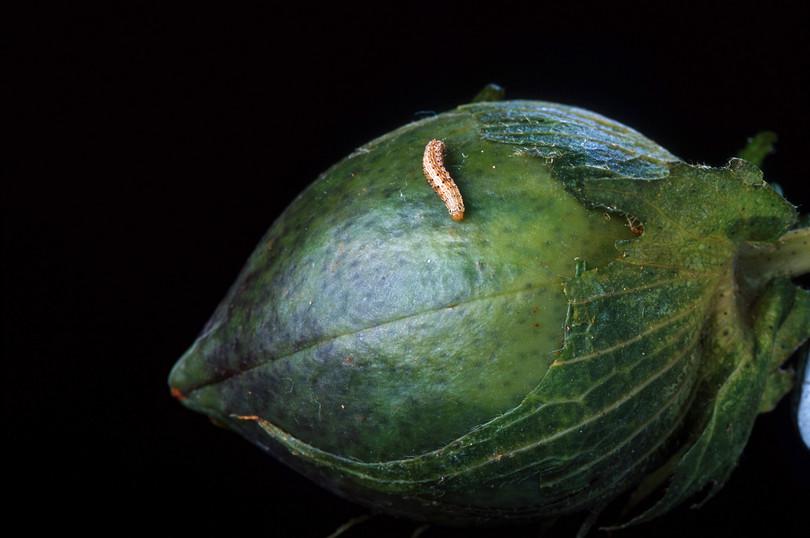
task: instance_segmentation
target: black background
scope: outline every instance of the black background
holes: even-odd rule
[[[511,98],[533,98],[580,105],[633,126],[687,161],[721,165],[759,129],[779,132],[778,152],[765,164],[766,177],[783,185],[791,202],[807,207],[808,99],[809,46],[806,21],[799,9],[745,8],[736,3],[622,8],[611,2],[600,7],[523,5],[502,1],[451,9],[422,3],[406,8],[386,4],[373,9],[298,5],[244,11],[231,7],[165,10],[162,3],[61,11],[43,9],[15,24],[20,39],[3,41],[10,67],[3,76],[14,127],[3,158],[4,436],[12,454],[6,460],[12,516],[23,516],[31,528],[54,523],[66,529],[113,530],[256,532],[260,536],[325,536],[364,509],[327,494],[235,436],[184,409],[169,397],[165,379],[172,364],[194,339],[265,230],[292,198],[324,169],[370,139],[411,120],[422,110],[442,111],[468,100],[488,81],[502,84]],[[721,494],[700,511],[682,509],[653,523],[616,536],[800,536],[810,496],[810,459],[794,431],[788,401],[759,419],[740,465]],[[415,524],[378,516],[345,536],[409,536]],[[487,536],[491,533],[430,528],[423,536]],[[536,530],[501,531],[502,535],[535,536]]]

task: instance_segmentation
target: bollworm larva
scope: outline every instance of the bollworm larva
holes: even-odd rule
[[[444,165],[444,158],[446,147],[443,141],[433,139],[426,145],[423,158],[423,171],[427,181],[444,203],[454,221],[463,221],[465,208],[460,191]]]

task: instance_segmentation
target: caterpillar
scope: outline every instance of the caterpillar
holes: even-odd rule
[[[444,165],[444,159],[446,147],[442,140],[432,139],[426,145],[423,158],[423,172],[428,183],[447,207],[451,217],[455,221],[463,221],[465,209],[461,194],[456,184]]]

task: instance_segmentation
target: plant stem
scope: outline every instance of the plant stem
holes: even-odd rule
[[[373,514],[366,514],[368,515],[363,515],[349,519],[348,521],[339,527],[331,534],[326,538],[336,538],[341,535],[342,535],[350,529],[355,526],[363,523],[373,517]]]
[[[757,249],[743,255],[742,263],[744,264],[746,276],[754,281],[762,283],[778,276],[797,277],[810,273],[810,227],[806,227],[788,231],[776,242],[766,248]]]

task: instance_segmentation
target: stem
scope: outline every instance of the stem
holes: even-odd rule
[[[326,538],[336,538],[342,535],[350,529],[355,526],[363,523],[373,517],[373,514],[366,514],[368,515],[363,515],[349,519],[348,521],[339,527],[331,534]]]
[[[810,273],[810,227],[804,227],[787,232],[773,244],[760,248],[756,248],[742,255],[741,261],[744,267],[745,275],[750,279],[759,283],[764,283],[777,276],[796,277]]]

